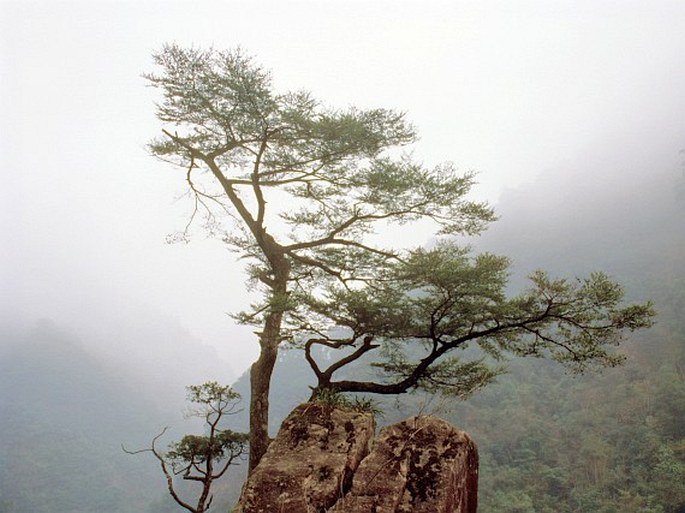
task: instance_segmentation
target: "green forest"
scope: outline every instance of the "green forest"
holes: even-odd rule
[[[520,285],[523,275],[537,265],[560,275],[603,268],[624,283],[632,300],[653,299],[659,314],[655,327],[633,335],[619,350],[627,357],[624,365],[582,375],[569,374],[559,365],[543,359],[513,358],[507,362],[508,372],[491,385],[464,402],[450,398],[411,394],[376,402],[384,413],[378,420],[380,425],[396,422],[409,415],[423,413],[440,415],[471,434],[478,444],[481,461],[479,510],[486,513],[588,512],[675,513],[685,509],[685,233],[683,229],[683,178],[679,172],[645,176],[641,191],[622,191],[622,196],[595,192],[577,200],[578,212],[541,216],[535,211],[526,211],[520,197],[504,198],[502,220],[475,245],[514,257],[516,273],[512,278],[512,289]],[[307,399],[311,381],[306,381],[301,370],[306,364],[298,350],[283,354],[275,375],[273,414],[279,421],[298,403]],[[548,202],[563,201],[564,189],[541,190]],[[235,386],[245,395],[249,389],[246,375]],[[532,242],[531,234],[538,234],[538,242]]]

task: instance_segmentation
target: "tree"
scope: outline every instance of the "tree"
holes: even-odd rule
[[[566,335],[578,331],[576,349],[585,344],[580,360],[612,360],[591,350],[613,339],[609,333],[648,324],[650,306],[636,307],[602,326],[600,317],[588,319],[589,325],[575,326],[574,314],[593,315],[584,311],[563,308],[558,302],[593,288],[563,292],[561,283],[538,278],[538,293],[507,302],[502,296],[505,259],[485,255],[469,268],[464,251],[445,246],[439,253],[386,247],[373,232],[387,223],[432,222],[435,236],[477,235],[496,217],[487,205],[465,199],[474,181],[473,173],[460,174],[451,163],[428,169],[398,150],[417,139],[414,130],[401,113],[383,109],[326,109],[307,92],[274,93],[269,75],[240,50],[226,51],[186,49],[170,44],[153,56],[162,72],[144,77],[163,94],[156,113],[165,126],[163,136],[150,142],[151,153],[184,169],[193,209],[188,226],[173,239],[186,240],[194,220],[201,219],[209,233],[219,236],[246,261],[250,284],[261,292],[261,300],[235,317],[241,322],[257,326],[261,354],[251,368],[250,433],[250,469],[254,468],[268,447],[269,386],[279,346],[286,341],[348,350],[344,357],[323,371],[307,352],[322,389],[400,392],[431,382],[436,387],[456,373],[466,382],[491,379],[481,364],[458,365],[442,356],[476,338],[495,355],[500,350],[562,353],[563,337],[549,341],[553,324]],[[379,347],[387,358],[380,368],[403,377],[396,384],[356,385],[332,380],[332,374],[345,365]],[[467,296],[431,296],[447,292],[427,281],[432,258],[442,259],[443,268],[455,264],[451,287],[456,294],[460,272],[475,289]],[[435,349],[414,368],[396,349],[398,341],[414,340],[416,334]],[[448,331],[430,338],[416,331],[418,324],[444,313],[438,325]],[[349,329],[341,339],[329,336],[335,325]],[[530,333],[536,340],[524,346],[516,340]],[[457,330],[461,307],[468,322]],[[608,314],[611,307],[603,303],[595,311]],[[476,308],[485,307],[480,318]]]
[[[209,508],[213,499],[211,491],[214,482],[224,476],[230,466],[247,451],[247,435],[218,427],[222,418],[235,412],[240,396],[228,386],[222,386],[215,382],[210,382],[187,387],[189,401],[200,406],[193,410],[188,414],[205,419],[206,435],[186,435],[178,442],[170,443],[168,451],[162,452],[156,446],[157,441],[165,434],[168,428],[164,428],[152,441],[150,448],[135,451],[123,450],[129,454],[136,454],[150,452],[158,461],[165,477],[170,495],[179,506],[193,513],[205,513]],[[202,484],[195,506],[181,497],[174,484],[174,477],[179,475],[184,480]]]
[[[158,106],[158,118],[168,125],[162,138],[153,141],[149,147],[154,155],[182,166],[194,205],[191,221],[202,213],[207,230],[222,237],[247,263],[251,283],[262,291],[262,300],[236,317],[242,322],[259,326],[260,356],[251,369],[250,436],[250,469],[256,465],[268,446],[268,401],[270,381],[279,345],[307,326],[302,298],[315,295],[323,284],[336,282],[347,289],[365,283],[377,267],[400,258],[400,252],[371,243],[369,236],[377,224],[432,219],[444,234],[476,233],[495,217],[489,207],[463,199],[473,182],[473,174],[459,175],[451,164],[427,170],[407,157],[391,158],[390,151],[415,140],[415,133],[402,114],[387,110],[327,110],[304,91],[277,95],[272,91],[270,77],[239,50],[225,52],[181,48],[171,44],[154,56],[162,74],[146,74],[147,81],[163,91],[163,100]]]

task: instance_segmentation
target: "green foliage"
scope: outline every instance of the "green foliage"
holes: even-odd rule
[[[316,391],[399,394],[421,388],[464,398],[495,380],[502,368],[481,357],[469,361],[456,352],[475,345],[496,361],[510,355],[549,358],[580,374],[588,369],[617,366],[624,359],[615,349],[626,333],[651,326],[655,313],[650,303],[623,305],[623,288],[601,272],[579,280],[555,279],[541,271],[531,274],[529,290],[510,298],[507,293],[509,259],[488,253],[474,255],[451,240],[429,249],[386,248],[369,236],[377,226],[431,220],[437,236],[478,235],[495,217],[490,206],[465,199],[474,182],[473,173],[460,174],[451,163],[429,169],[397,151],[417,138],[402,114],[384,109],[329,109],[304,92],[279,94],[272,90],[271,77],[241,51],[190,50],[169,44],[154,56],[161,73],[146,75],[148,82],[163,93],[157,115],[164,124],[163,137],[150,143],[152,153],[183,167],[194,209],[189,225],[202,212],[208,232],[218,235],[247,262],[250,284],[262,292],[260,300],[235,317],[241,322],[259,326],[261,354],[252,376],[250,465],[253,469],[267,448],[268,394],[278,345],[299,340],[318,382]],[[343,368],[368,357],[381,375],[378,379],[344,379]],[[331,357],[324,368],[314,355],[315,345],[328,349]]]
[[[377,402],[370,398],[357,396],[351,396],[327,389],[321,389],[316,392],[312,399],[315,402],[327,405],[334,408],[372,414],[375,417],[383,415],[383,411]]]
[[[451,164],[443,164],[429,170],[406,155],[397,157],[397,148],[413,142],[417,136],[403,114],[385,109],[329,109],[305,92],[275,93],[270,76],[240,49],[227,51],[188,49],[169,44],[154,56],[160,72],[143,75],[163,95],[158,107],[158,117],[165,125],[164,135],[150,144],[151,153],[184,167],[190,195],[195,199],[191,222],[202,213],[207,231],[220,237],[246,260],[252,285],[264,290],[264,299],[236,317],[240,322],[261,325],[272,312],[286,313],[282,327],[286,334],[301,330],[307,316],[302,296],[316,294],[324,283],[352,284],[365,282],[399,255],[400,251],[371,244],[367,237],[382,222],[408,223],[420,219],[431,219],[442,234],[477,233],[495,218],[489,206],[464,199],[474,182],[473,173],[461,173]],[[276,292],[274,263],[280,253],[288,263],[287,294]],[[190,224],[176,240],[185,240]],[[290,232],[284,233],[283,222]]]
[[[230,387],[212,381],[199,385],[192,385],[187,387],[188,395],[188,401],[200,406],[190,411],[190,415],[204,418],[206,426],[208,431],[206,435],[186,435],[178,442],[174,442],[169,445],[169,450],[163,455],[163,459],[171,463],[176,474],[183,472],[184,476],[189,476],[191,472],[198,472],[207,478],[212,476],[212,464],[227,460],[228,464],[245,452],[247,437],[246,433],[238,433],[231,430],[218,428],[222,417],[235,413],[236,407],[240,400],[240,395]],[[203,464],[207,470],[199,470]]]
[[[187,387],[187,400],[193,403],[204,405],[213,411],[226,408],[231,403],[239,400],[241,396],[229,386],[223,386],[214,381],[198,385],[191,385]]]
[[[246,262],[250,285],[261,292],[260,300],[234,317],[238,322],[258,326],[261,351],[252,385],[250,440],[250,465],[253,469],[268,447],[268,394],[277,346],[313,331],[323,333],[337,324],[329,318],[322,327],[313,325],[311,306],[329,287],[350,290],[371,286],[390,267],[409,253],[404,249],[387,248],[368,235],[389,223],[404,224],[422,220],[432,222],[434,231],[441,235],[478,234],[494,217],[491,207],[465,198],[474,182],[472,173],[460,174],[451,163],[428,169],[406,155],[399,155],[401,147],[415,141],[417,134],[401,113],[386,109],[328,109],[305,92],[275,93],[270,76],[240,50],[226,51],[185,49],[169,44],[154,56],[159,72],[144,75],[150,84],[162,92],[156,115],[164,123],[163,136],[149,144],[152,154],[183,167],[194,210],[186,227],[174,240],[186,240],[194,220],[203,216],[206,231],[221,238]],[[335,316],[335,306],[326,315]]]
[[[651,330],[632,334],[619,350],[627,359],[623,366],[607,369],[602,373],[571,374],[554,361],[512,357],[507,364],[508,372],[497,377],[496,382],[463,401],[416,392],[397,398],[377,398],[377,407],[383,410],[382,424],[390,424],[416,414],[437,414],[468,432],[478,444],[480,459],[479,512],[528,511],[539,513],[583,513],[591,511],[645,513],[676,513],[685,499],[682,489],[682,467],[685,463],[685,439],[681,420],[685,411],[685,356],[680,331],[684,324],[675,313],[660,316],[660,322]],[[272,400],[282,413],[274,419],[274,428],[291,409],[305,399],[310,382],[301,370],[303,360],[301,352],[293,350],[286,353],[276,370]],[[367,379],[369,371],[368,366],[358,363],[346,368],[346,378]],[[484,357],[476,347],[463,351],[464,359],[476,361]],[[669,311],[668,305],[659,300],[659,311]]]
[[[318,314],[322,327],[329,320],[347,330],[344,338],[325,337],[322,328],[306,346],[309,351],[314,344],[356,351],[344,355],[326,369],[320,369],[315,361],[313,367],[322,387],[332,387],[338,391],[397,393],[419,388],[465,397],[493,381],[502,370],[500,366],[492,367],[483,360],[467,361],[448,353],[476,344],[494,359],[501,359],[507,354],[548,358],[561,363],[574,372],[582,372],[589,368],[613,367],[622,362],[624,357],[614,350],[627,333],[651,326],[655,312],[650,303],[623,306],[623,288],[603,273],[594,273],[582,280],[553,279],[540,270],[530,276],[530,289],[510,299],[506,296],[509,259],[486,253],[472,256],[468,249],[444,242],[429,250],[420,249],[410,252],[408,258],[381,269],[372,284],[359,290],[330,285],[324,296],[307,298],[309,308]],[[366,354],[381,357],[372,364],[385,373],[384,381],[334,381],[333,373]]]
[[[458,358],[444,358],[430,367],[418,378],[417,387],[428,392],[436,392],[462,399],[467,399],[478,390],[494,382],[499,375],[505,372],[503,367],[493,367],[485,363],[485,359],[463,362]],[[406,378],[411,376],[417,366],[416,362],[408,361],[404,354],[394,350],[388,350],[393,344],[386,344],[389,356],[386,361],[379,363],[371,363],[373,367],[381,369],[387,375],[397,376]]]
[[[203,464],[210,460],[219,461],[225,458],[230,454],[234,454],[242,452],[247,441],[247,435],[243,433],[235,433],[229,430],[223,430],[211,438],[209,436],[189,435],[185,435],[179,442],[171,443],[166,455],[176,470]]]
[[[683,477],[685,473],[685,456],[682,433],[670,420],[674,416],[681,418],[684,410],[665,398],[670,395],[685,399],[684,376],[666,372],[658,361],[665,352],[671,354],[670,370],[677,369],[683,360],[683,349],[668,347],[658,333],[628,344],[626,365],[599,375],[577,378],[561,374],[553,366],[537,364],[535,372],[521,360],[512,363],[511,372],[465,407],[457,409],[453,418],[479,441],[481,456],[480,510],[485,513],[507,511],[506,503],[520,504],[515,498],[525,496],[530,499],[530,511],[570,513],[590,511],[606,512],[675,513],[685,504]]]

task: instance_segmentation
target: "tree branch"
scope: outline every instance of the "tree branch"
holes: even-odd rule
[[[265,134],[255,159],[252,175],[252,184],[255,196],[258,206],[258,212],[256,221],[258,225],[262,226],[264,222],[265,210],[265,201],[260,186],[259,179],[260,165],[262,157],[267,147],[268,135],[266,132]]]

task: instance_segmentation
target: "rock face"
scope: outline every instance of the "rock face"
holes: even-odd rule
[[[469,436],[443,420],[430,416],[413,417],[383,429],[371,449],[374,424],[371,414],[337,409],[319,403],[307,403],[296,408],[284,422],[278,435],[246,484],[237,511],[241,513],[275,512],[304,513],[476,513],[477,507],[478,460],[476,446]]]
[[[296,408],[283,423],[277,437],[271,444],[267,452],[246,483],[236,513],[323,513],[333,506],[351,485],[353,474],[369,451],[375,427],[372,414],[338,409],[319,403],[306,403]]]
[[[442,419],[430,416],[412,417],[382,430],[371,452],[363,461],[355,474],[351,490],[337,502],[332,511],[336,513],[368,512],[387,513],[475,513],[477,509],[478,459],[476,445],[466,433],[457,429]]]

